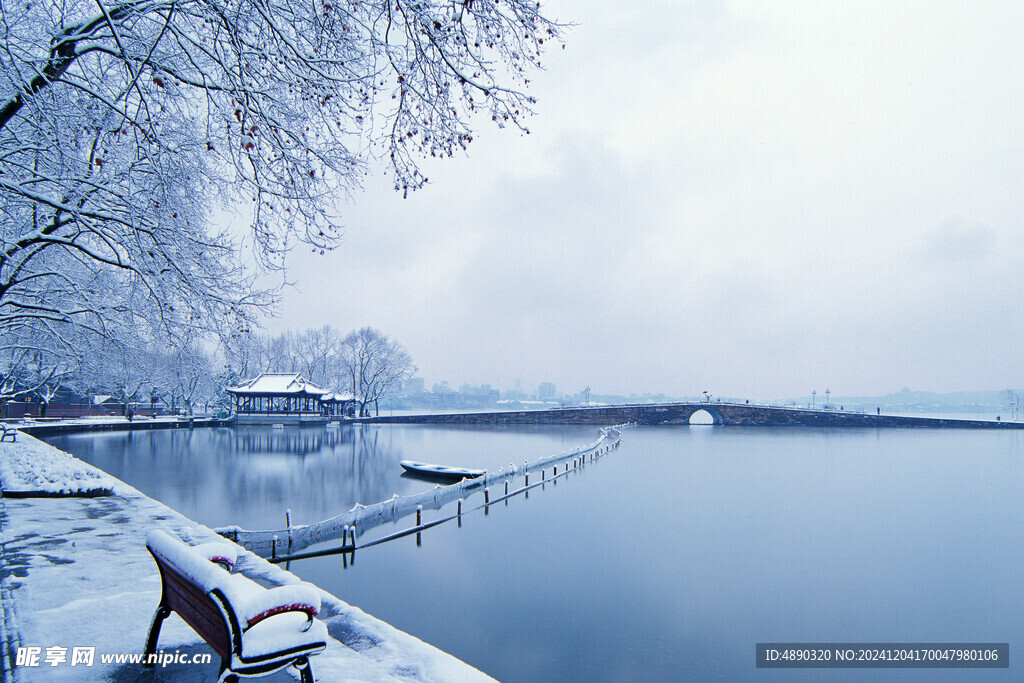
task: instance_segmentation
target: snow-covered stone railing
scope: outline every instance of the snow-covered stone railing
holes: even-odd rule
[[[297,525],[277,530],[245,530],[235,526],[215,529],[219,534],[258,554],[269,557],[293,553],[316,544],[341,538],[344,544],[350,540],[354,549],[356,536],[385,523],[395,521],[424,508],[439,509],[449,503],[461,500],[470,494],[518,476],[528,477],[530,472],[541,472],[569,461],[581,462],[586,458],[602,455],[617,447],[621,441],[620,429],[622,425],[602,428],[599,438],[594,442],[570,451],[517,465],[512,464],[493,473],[489,472],[479,477],[444,486],[439,485],[428,491],[400,497],[396,495],[390,499],[367,506],[359,504],[341,515],[310,525]]]

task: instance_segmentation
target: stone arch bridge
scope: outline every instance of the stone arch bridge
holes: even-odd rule
[[[684,402],[680,403],[623,405],[538,410],[390,416],[360,419],[356,421],[373,423],[458,424],[590,424],[603,426],[624,423],[635,423],[643,425],[669,425],[688,424],[695,413],[706,410],[715,425],[749,426],[861,427],[890,427],[1024,429],[1024,422],[893,416],[847,411],[823,410],[716,402]]]

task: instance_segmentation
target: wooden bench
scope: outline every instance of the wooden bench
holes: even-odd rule
[[[2,434],[0,434],[0,441],[7,440],[5,439],[10,438],[12,442],[16,442],[16,437],[18,433],[18,430],[12,427],[10,427],[5,423],[0,423],[0,427],[2,427]]]
[[[162,594],[147,641],[145,662],[148,667],[156,663],[155,652],[162,622],[174,611],[222,657],[219,681],[237,681],[238,676],[257,676],[269,674],[291,665],[299,670],[303,683],[314,683],[308,658],[326,648],[327,631],[325,624],[315,618],[320,606],[320,594],[316,587],[306,582],[267,589],[244,577],[228,571],[236,559],[236,547],[228,543],[213,543],[192,547],[162,531],[154,530],[147,537],[147,546],[161,573]]]

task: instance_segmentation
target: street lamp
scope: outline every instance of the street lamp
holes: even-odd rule
[[[825,409],[829,409],[830,405],[830,389],[826,389],[825,396],[826,394],[826,403],[824,407]]]
[[[812,390],[812,400],[811,409],[813,410],[815,406],[816,392],[816,390]]]

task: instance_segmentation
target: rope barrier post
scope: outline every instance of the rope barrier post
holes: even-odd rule
[[[286,509],[285,513],[286,521],[286,526],[288,533],[288,553],[291,554],[292,540],[291,518],[291,513],[290,509]]]

